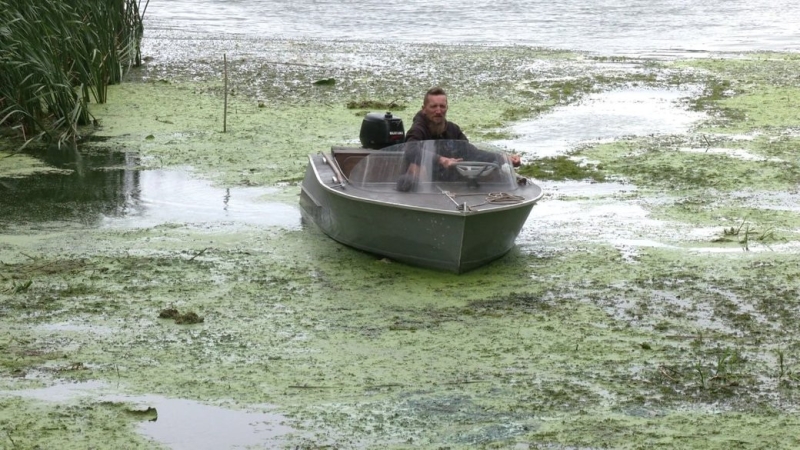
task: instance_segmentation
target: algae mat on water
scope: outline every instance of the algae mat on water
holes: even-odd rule
[[[77,222],[60,225],[5,223],[0,240],[0,405],[0,437],[5,447],[116,448],[158,448],[161,443],[143,439],[136,424],[153,418],[133,405],[150,395],[193,400],[234,409],[278,412],[295,431],[271,443],[288,448],[474,448],[796,448],[800,443],[797,415],[800,361],[798,340],[800,260],[794,210],[767,201],[795,188],[792,131],[784,122],[757,129],[765,137],[739,142],[736,114],[727,117],[726,129],[705,133],[719,151],[693,152],[704,139],[697,135],[624,139],[611,144],[584,146],[571,155],[601,162],[594,166],[608,178],[636,184],[636,192],[584,198],[552,187],[540,206],[549,212],[560,202],[579,206],[573,216],[551,229],[537,229],[536,207],[520,248],[495,263],[464,275],[441,274],[392,263],[342,247],[309,228],[219,227],[177,223],[138,228],[95,228]],[[122,136],[110,143],[139,151],[146,165],[193,164],[222,184],[263,184],[297,179],[303,166],[301,145],[351,140],[351,111],[287,104],[234,106],[230,136],[208,130],[221,124],[219,97],[192,83],[124,85],[114,92],[128,110],[104,109],[104,133]],[[636,201],[652,216],[618,231],[603,215],[581,223],[585,210],[594,204],[617,206]],[[104,386],[81,397],[44,401],[30,394],[56,382],[97,383]],[[724,150],[736,142],[765,159],[732,159]],[[198,324],[179,324],[162,312],[173,310],[203,318]],[[773,82],[753,76],[750,93],[770,91]],[[744,202],[735,195],[741,189],[757,190],[761,199]],[[109,399],[108,391],[133,396],[130,402]],[[289,185],[280,197],[292,202],[297,189]],[[709,107],[739,98],[734,90]],[[753,234],[741,221],[757,224],[762,234]],[[638,237],[620,244],[621,231]],[[160,102],[135,100],[148,92]],[[280,121],[290,132],[269,128]],[[744,101],[736,107],[756,115]],[[499,121],[505,106],[490,113]],[[725,78],[723,69],[707,76]],[[469,104],[490,104],[478,97]]]

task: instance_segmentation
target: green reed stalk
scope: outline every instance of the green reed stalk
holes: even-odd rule
[[[33,140],[43,138],[63,144],[70,141],[74,146],[80,136],[80,127],[89,124],[93,119],[87,108],[88,101],[107,102],[107,86],[120,82],[124,74],[131,66],[141,64],[140,44],[143,33],[141,0],[85,0],[34,2],[27,0],[0,0],[0,125],[17,131],[26,145]]]

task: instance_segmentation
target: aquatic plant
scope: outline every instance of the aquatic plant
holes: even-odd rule
[[[540,180],[553,180],[557,181],[570,180],[592,180],[596,182],[601,182],[605,181],[605,177],[603,173],[599,171],[600,167],[584,164],[567,156],[557,156],[540,158],[520,168],[518,173]]]
[[[17,131],[26,145],[33,140],[44,138],[62,144],[68,142],[75,144],[80,136],[79,126],[91,124],[92,118],[85,105],[92,99],[100,104],[107,101],[107,85],[120,82],[127,68],[141,63],[140,44],[143,32],[142,19],[148,3],[142,9],[141,0],[83,0],[72,2],[29,2],[22,0],[0,0],[0,65],[0,125]]]

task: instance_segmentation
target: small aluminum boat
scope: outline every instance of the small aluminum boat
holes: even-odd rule
[[[530,180],[516,174],[509,158],[504,152],[485,146],[477,146],[466,141],[437,140],[400,143],[380,149],[334,147],[328,152],[310,155],[301,189],[300,204],[304,218],[313,222],[326,234],[340,243],[368,252],[412,265],[459,273],[477,268],[505,255],[512,247],[533,206],[543,196],[542,189]],[[439,154],[462,160],[446,169],[437,163]],[[409,165],[416,163],[415,171],[409,172]]]

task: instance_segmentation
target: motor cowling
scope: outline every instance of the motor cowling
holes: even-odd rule
[[[374,112],[366,114],[362,122],[360,133],[360,142],[364,148],[375,149],[380,149],[385,147],[403,142],[405,138],[405,132],[402,120],[398,117],[394,117],[391,112],[381,113]]]

